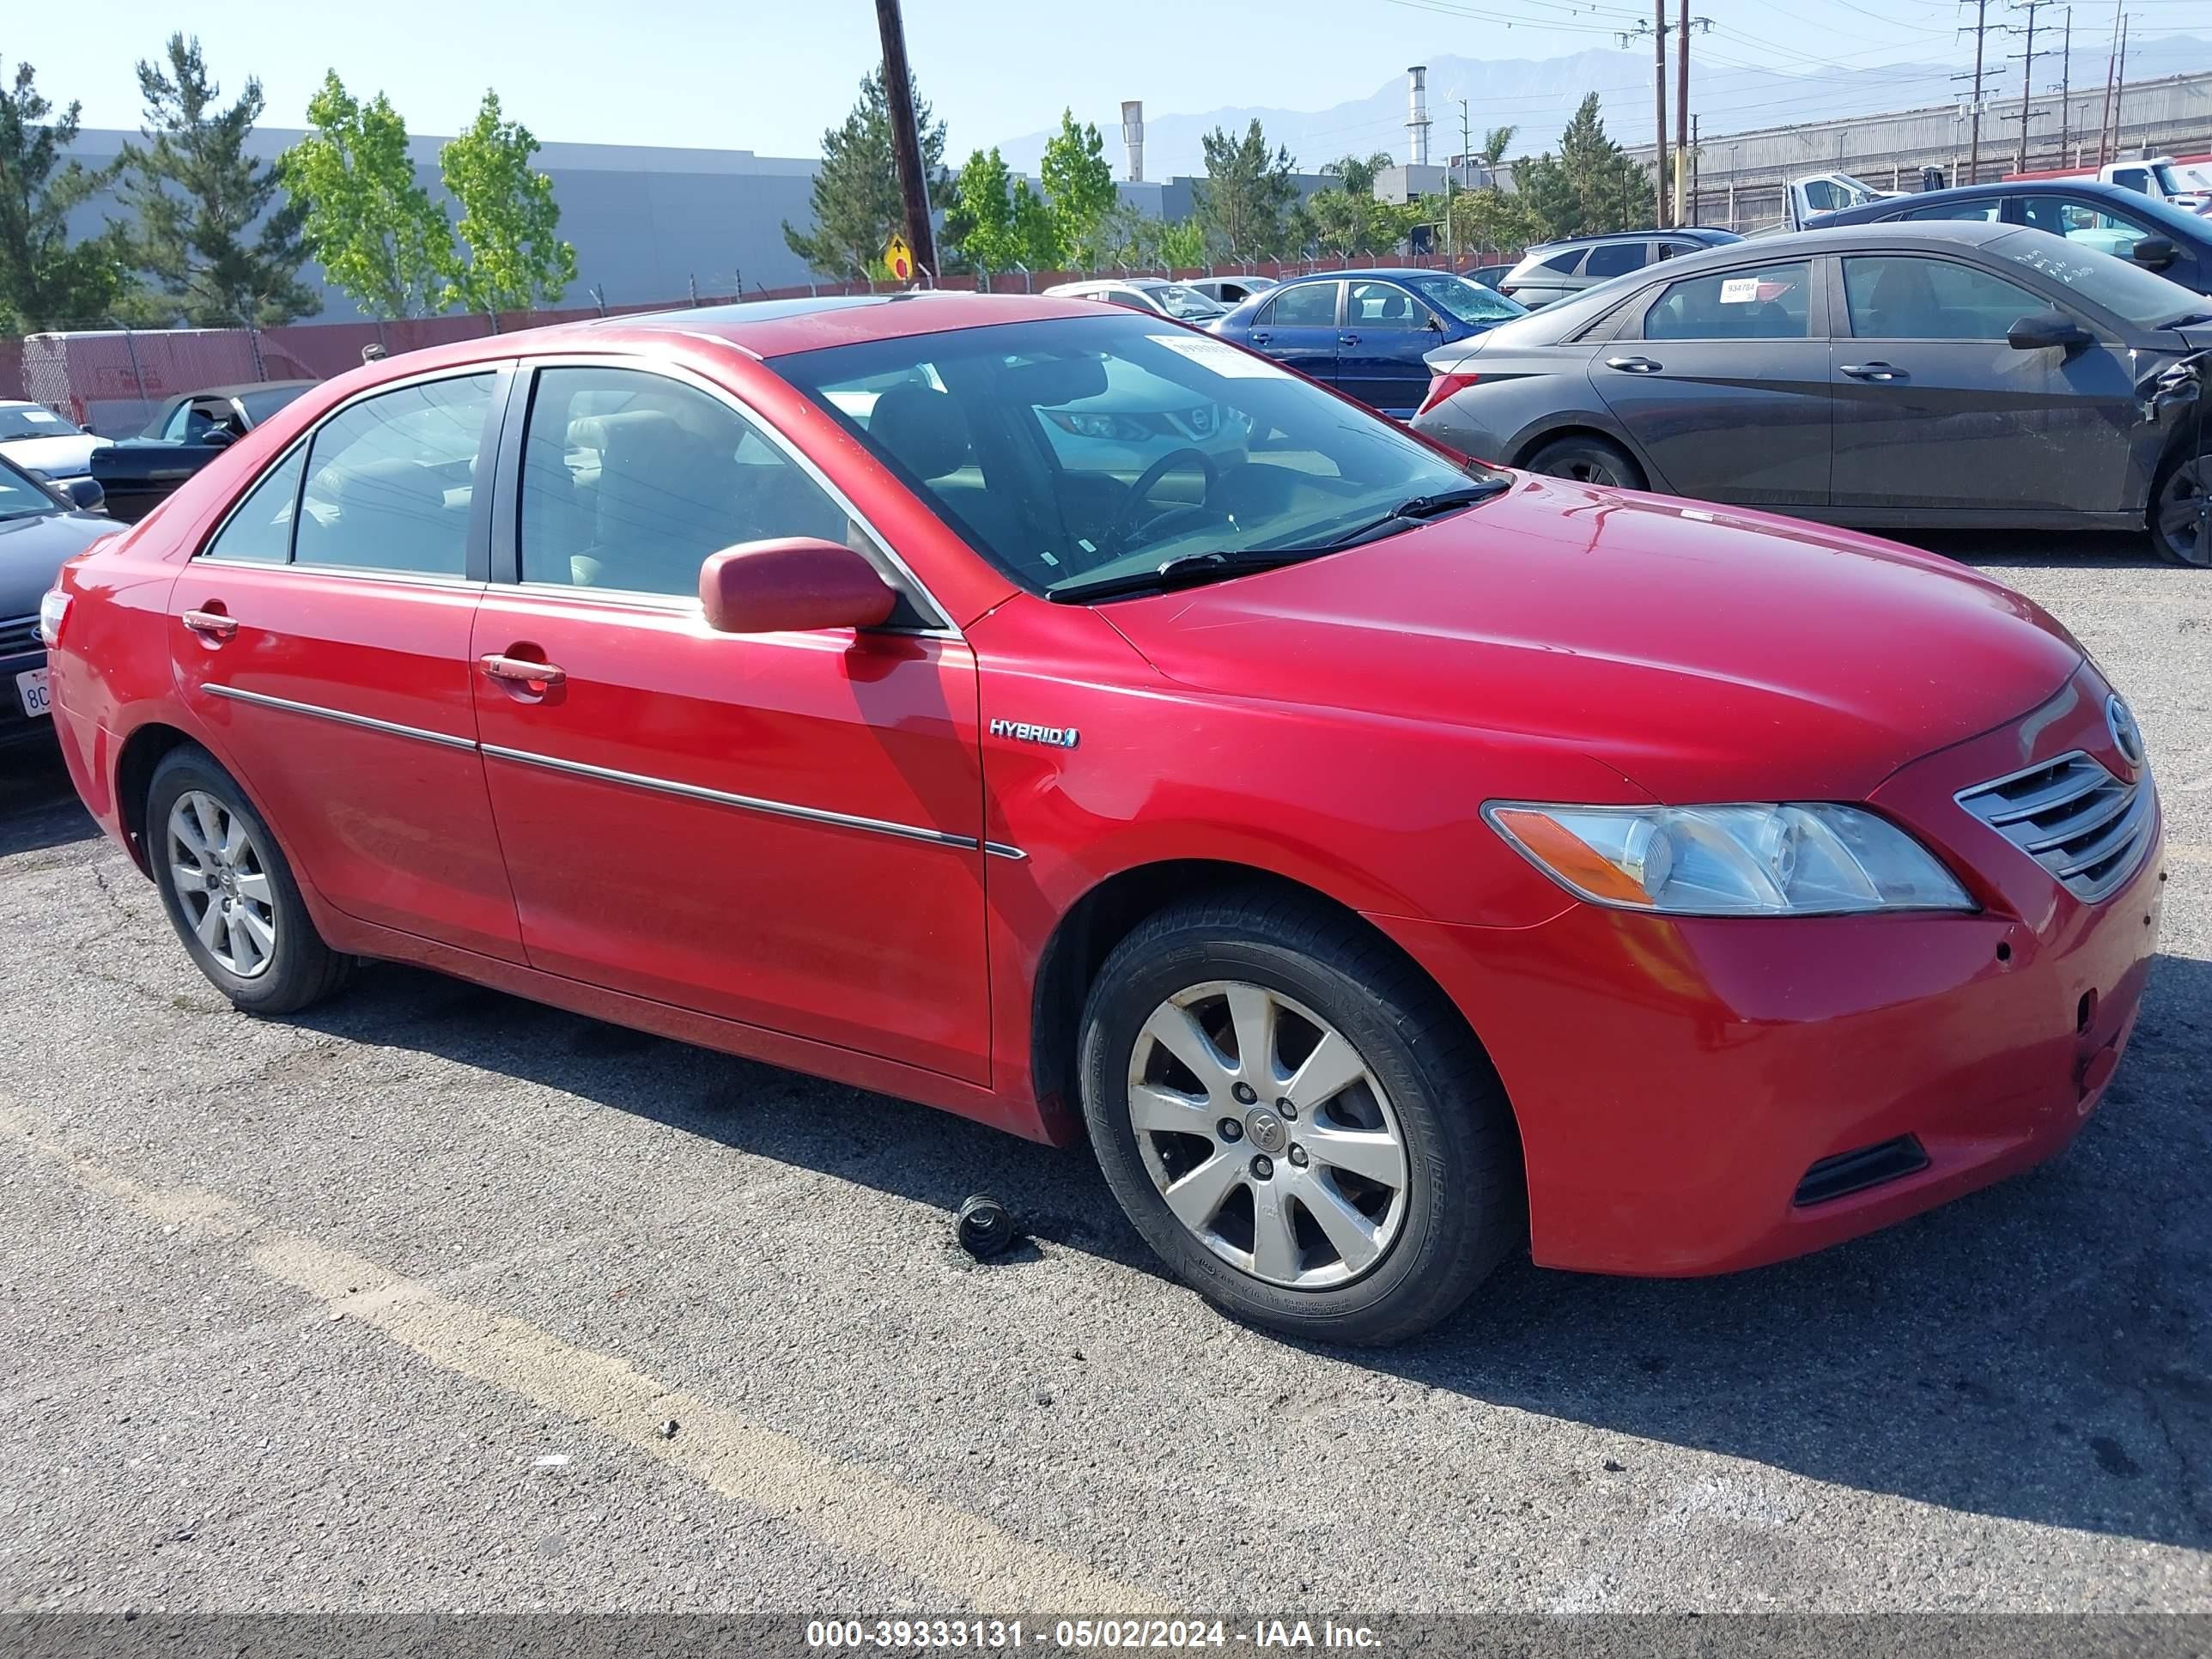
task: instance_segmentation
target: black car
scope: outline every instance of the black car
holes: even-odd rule
[[[2036,228],[2134,262],[2199,293],[2212,293],[2212,220],[2127,188],[2088,179],[2020,179],[1988,183],[1879,200],[1814,217],[1805,227],[1808,230],[1880,222],[1986,222]]]
[[[62,564],[117,528],[108,518],[79,509],[70,494],[0,457],[0,747],[51,739],[52,726],[46,674],[46,649],[37,630],[41,602]]]
[[[1433,381],[1413,428],[1465,453],[1601,484],[1644,489],[1863,526],[2150,527],[2159,553],[2179,563],[2212,564],[2204,510],[2209,471],[2191,360],[2212,349],[2212,301],[2130,263],[2032,228],[1957,222],[1850,227],[1746,242],[1674,261],[1428,355]]]
[[[300,380],[210,388],[173,398],[161,408],[138,435],[100,448],[92,456],[91,474],[105,489],[107,513],[120,522],[134,523],[232,443],[282,409],[317,382]]]

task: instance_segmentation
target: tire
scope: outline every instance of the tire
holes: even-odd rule
[[[1622,447],[1596,434],[1575,434],[1551,441],[1533,453],[1526,464],[1526,470],[1600,486],[1642,490],[1648,485],[1641,467]]]
[[[1139,1232],[1179,1278],[1231,1316],[1285,1334],[1343,1345],[1389,1345],[1413,1337],[1454,1313],[1500,1261],[1526,1247],[1525,1188],[1516,1130],[1502,1089],[1473,1034],[1433,986],[1372,933],[1297,896],[1256,888],[1176,904],[1141,923],[1106,959],[1085,1002],[1079,1060],[1085,1116],[1107,1182]],[[1246,1099],[1231,1079],[1243,1074],[1297,1091],[1301,1075],[1314,1084],[1311,1098]],[[1202,1078],[1158,1034],[1188,1050],[1191,1033],[1169,1010],[1188,1015],[1212,1048],[1196,1056],[1212,1073]],[[1245,1067],[1240,1030],[1272,1031],[1268,1067]],[[1275,1009],[1272,1025],[1239,1024],[1264,1004]],[[1307,1070],[1330,1037],[1350,1046]],[[1341,1077],[1357,1066],[1358,1079],[1336,1089],[1312,1072]],[[1395,1139],[1395,1190],[1387,1143]]]
[[[2179,458],[2161,473],[2148,508],[2148,526],[2154,549],[2163,561],[2197,568],[2212,568],[2212,533],[2208,533],[2203,516],[2204,497],[2212,492],[2212,456],[2191,454]]]
[[[187,951],[205,975],[240,1011],[264,1017],[297,1012],[335,994],[349,975],[352,959],[331,951],[317,932],[276,839],[238,784],[206,751],[189,744],[171,750],[158,764],[149,784],[145,823],[148,856],[163,904]]]

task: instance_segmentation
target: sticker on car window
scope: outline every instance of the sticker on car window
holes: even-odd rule
[[[1204,336],[1187,333],[1175,335],[1156,334],[1145,337],[1226,378],[1267,378],[1284,375],[1288,373],[1267,360],[1247,353],[1225,342]]]
[[[1719,298],[1722,304],[1754,303],[1759,299],[1759,280],[1754,276],[1723,280],[1721,285]]]
[[[59,417],[46,410],[26,410],[21,411],[23,418],[28,422],[44,425],[47,424],[57,425],[60,424]]]

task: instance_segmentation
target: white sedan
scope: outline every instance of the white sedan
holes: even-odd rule
[[[93,452],[108,446],[111,441],[89,434],[46,406],[30,402],[0,401],[0,453],[21,468],[36,471],[58,482],[89,475]]]

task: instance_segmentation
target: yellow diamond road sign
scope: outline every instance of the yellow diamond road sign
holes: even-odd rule
[[[890,273],[896,280],[908,280],[913,274],[914,265],[912,252],[905,239],[895,233],[890,239],[885,250],[884,258]]]

